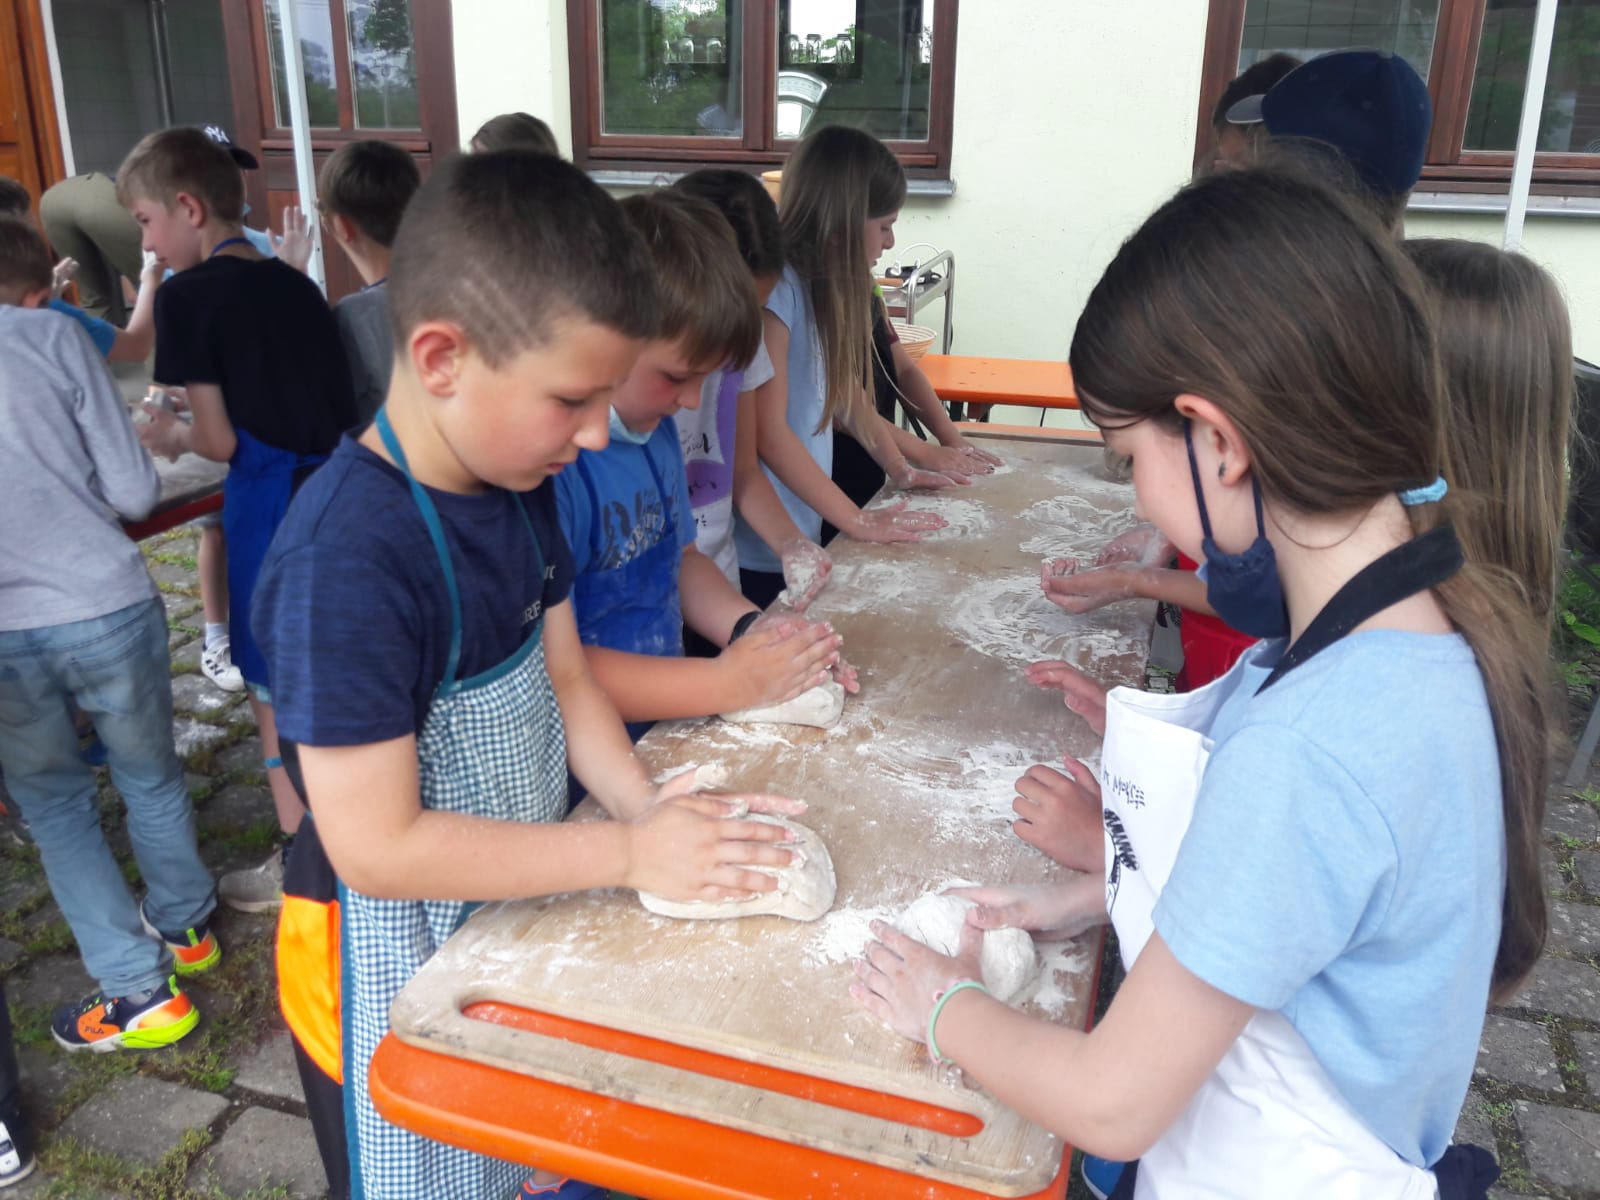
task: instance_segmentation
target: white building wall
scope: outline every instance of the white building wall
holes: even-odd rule
[[[926,241],[954,252],[958,267],[953,349],[957,353],[1036,358],[1064,358],[1076,314],[1121,240],[1188,175],[1193,147],[1206,19],[1204,3],[1112,4],[1097,0],[969,0],[961,8],[958,35],[952,197],[910,197],[896,232],[900,246]],[[520,108],[545,118],[570,152],[571,116],[565,4],[560,0],[475,0],[453,4],[457,91],[463,140],[491,115]],[[1529,217],[1525,249],[1559,278],[1572,306],[1577,353],[1600,362],[1600,218]],[[1456,236],[1498,241],[1501,220],[1495,217],[1418,213],[1407,218],[1412,236]],[[927,310],[926,323],[937,325],[937,303]]]

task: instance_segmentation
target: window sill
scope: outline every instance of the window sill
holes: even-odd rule
[[[668,185],[688,174],[687,170],[590,169],[588,173],[592,180],[603,187],[630,188],[646,188]],[[954,179],[934,179],[908,178],[907,195],[914,197],[949,197],[955,193],[956,185]]]
[[[1407,205],[1407,212],[1495,215],[1504,215],[1509,205],[1508,195],[1464,192],[1413,191]],[[1600,196],[1565,196],[1529,195],[1526,214],[1531,217],[1559,217],[1600,218]]]

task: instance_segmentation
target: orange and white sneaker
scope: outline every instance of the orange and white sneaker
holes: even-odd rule
[[[217,937],[209,928],[209,919],[198,926],[184,930],[176,936],[159,930],[147,919],[142,902],[140,908],[140,919],[146,933],[163,941],[173,957],[175,970],[178,976],[192,976],[209,970],[221,963],[222,953]]]
[[[51,1030],[56,1041],[66,1050],[103,1052],[121,1049],[155,1049],[174,1044],[193,1031],[199,1021],[199,1011],[178,986],[176,976],[171,976],[165,984],[144,995],[110,998],[96,992],[77,1005],[64,1008],[52,1019]]]

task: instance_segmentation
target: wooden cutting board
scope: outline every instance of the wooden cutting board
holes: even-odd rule
[[[855,1007],[847,990],[872,917],[890,919],[923,893],[961,882],[1043,882],[1061,871],[1011,830],[1013,782],[1030,764],[1058,762],[1064,752],[1096,762],[1099,738],[1054,695],[1029,686],[1021,668],[1041,658],[1066,658],[1111,684],[1141,681],[1154,605],[1124,602],[1087,617],[1071,617],[1044,600],[1038,578],[1042,558],[1088,552],[1133,523],[1131,487],[1106,480],[1101,448],[1007,440],[994,442],[1007,468],[964,489],[913,497],[913,506],[939,511],[951,525],[921,544],[888,546],[835,541],[833,577],[810,612],[835,623],[863,685],[834,730],[730,726],[715,718],[658,725],[639,745],[639,753],[658,774],[697,764],[722,764],[733,788],[801,796],[811,805],[805,818],[830,847],[840,887],[834,910],[811,924],[764,916],[722,921],[676,921],[646,913],[631,891],[603,891],[489,905],[476,914],[404,990],[391,1012],[395,1035],[416,1045],[999,1194],[1020,1195],[1045,1187],[1060,1166],[1060,1144]],[[984,1129],[966,1137],[838,1107],[467,1017],[462,1008],[481,1001],[502,1002],[979,1117]],[[1044,969],[1021,1003],[1028,1010],[1083,1028],[1089,1015],[1098,938],[1041,946]]]

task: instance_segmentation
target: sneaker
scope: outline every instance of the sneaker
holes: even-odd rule
[[[1097,1200],[1106,1200],[1115,1189],[1121,1178],[1126,1164],[1096,1157],[1085,1153],[1082,1158],[1080,1173],[1088,1189]]]
[[[245,690],[245,683],[238,668],[231,663],[230,642],[223,640],[203,649],[200,658],[201,671],[212,683],[225,691],[236,693]]]
[[[197,927],[186,929],[175,937],[159,931],[146,917],[143,902],[140,906],[141,923],[147,933],[162,940],[173,956],[175,973],[180,976],[196,975],[211,969],[220,963],[222,956],[219,942],[209,928],[209,920]]]
[[[13,1112],[0,1122],[0,1188],[5,1188],[18,1183],[32,1174],[37,1164],[28,1131],[19,1114]]]
[[[67,1050],[104,1052],[120,1049],[154,1049],[174,1044],[192,1031],[199,1022],[199,1011],[178,986],[176,976],[171,976],[165,984],[141,996],[108,998],[96,992],[75,1006],[59,1010],[51,1024],[51,1031],[57,1043]]]
[[[269,858],[258,867],[228,872],[221,877],[218,887],[219,898],[235,910],[251,913],[260,913],[275,910],[282,905],[284,868],[282,851],[274,851]]]

